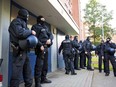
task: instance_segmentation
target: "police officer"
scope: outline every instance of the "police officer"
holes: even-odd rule
[[[114,56],[115,51],[116,47],[116,44],[115,44],[111,42],[111,38],[107,38],[105,43],[104,52],[105,68],[106,69],[105,72],[105,76],[109,76],[110,72],[109,67],[109,59],[111,63],[113,68],[114,75],[116,78],[116,58]]]
[[[106,64],[104,63],[104,40],[101,40],[101,43],[96,48],[95,54],[97,54],[99,58],[98,61],[99,72],[101,73],[102,72],[102,64]],[[104,67],[104,72],[105,72],[105,67]],[[104,66],[106,66],[104,65]]]
[[[27,23],[29,15],[28,11],[24,9],[20,9],[18,13],[18,14],[17,18],[13,20],[10,24],[9,28],[10,38],[11,45],[13,49],[12,64],[12,73],[10,81],[10,87],[19,87],[20,82],[20,78],[22,74],[23,76],[23,78],[25,83],[25,87],[31,87],[32,83],[32,76],[31,72],[30,63],[29,59],[27,55],[27,49],[22,49],[19,45],[19,41],[22,40],[26,39],[27,37],[31,35],[35,35],[36,33],[36,32],[32,30],[32,31],[27,28]]]
[[[37,55],[35,67],[35,72],[34,76],[35,80],[35,87],[41,87],[41,84],[39,83],[51,83],[51,81],[46,78],[46,77],[48,70],[48,49],[52,44],[53,36],[51,32],[49,30],[45,23],[45,19],[44,17],[40,15],[40,16],[37,17],[37,24],[36,24],[32,26],[32,31],[33,29],[36,33],[36,37],[37,36],[39,42],[35,50],[35,54]]]
[[[86,37],[88,38],[84,41],[84,47],[85,55],[87,58],[88,59],[87,64],[87,70],[93,71],[92,67],[91,66],[92,60],[91,62],[92,58],[91,55],[92,43],[90,41],[90,37]]]
[[[84,65],[85,53],[83,46],[83,44],[82,39],[79,43],[79,50],[80,62],[80,68],[85,69]]]
[[[75,50],[74,55],[74,67],[76,70],[80,70],[79,65],[79,50],[78,50],[79,46],[78,40],[78,36],[74,36],[73,44],[74,42],[78,47],[78,48],[75,48],[74,46],[74,52]]]
[[[75,73],[74,67],[74,63],[72,53],[72,49],[75,45],[73,43],[69,38],[69,35],[66,35],[65,38],[65,40],[63,40],[59,48],[59,53],[60,55],[62,49],[63,51],[63,55],[65,66],[65,70],[66,70],[65,74],[69,74],[70,70],[71,71],[71,75],[75,75],[78,73]]]

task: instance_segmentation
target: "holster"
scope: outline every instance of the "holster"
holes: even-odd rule
[[[15,46],[12,42],[11,45],[11,46],[13,50],[13,56],[15,56],[15,57],[19,55],[20,53],[20,51],[19,46]]]

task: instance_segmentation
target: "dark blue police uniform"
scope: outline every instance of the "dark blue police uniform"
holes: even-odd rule
[[[104,73],[105,71],[105,63],[104,59],[102,59],[104,56],[104,43],[99,43],[101,44],[97,46],[95,53],[97,54],[99,58],[98,63],[99,72],[102,72],[102,63],[104,66]]]
[[[32,31],[27,28],[27,16],[29,15],[27,10],[23,9],[21,9],[20,11],[19,9],[18,16],[18,17],[11,22],[9,27],[10,39],[11,45],[13,49],[12,64],[12,73],[10,81],[10,87],[19,87],[20,82],[20,78],[23,74],[23,78],[25,83],[25,87],[31,87],[32,83],[32,76],[31,72],[30,63],[29,59],[27,55],[27,49],[24,49],[26,50],[20,48],[19,44],[19,40],[23,40],[27,38],[28,36],[32,35]]]
[[[83,42],[81,40],[79,43],[79,50],[80,62],[80,68],[85,69],[84,66],[85,56],[85,52],[83,46]],[[86,64],[85,63],[85,65],[86,65]]]
[[[37,35],[38,41],[39,41],[37,47],[36,45],[35,54],[37,55],[35,67],[35,72],[34,76],[35,80],[35,87],[41,87],[40,83],[51,83],[51,81],[46,78],[46,77],[48,70],[48,48],[53,44],[51,43],[52,44],[47,45],[46,42],[49,38],[50,39],[52,43],[53,38],[53,36],[51,32],[50,32],[48,28],[45,24],[45,22],[40,19],[44,17],[42,16],[38,16],[37,19],[37,24],[36,24],[32,26],[32,31],[33,29],[36,33],[36,37]],[[45,48],[44,52],[40,50],[41,45],[42,46],[44,46],[44,50]]]
[[[84,51],[88,53],[84,55],[87,57],[88,61],[87,62],[87,70],[92,70],[93,71],[92,67],[91,66],[92,60],[91,53],[92,47],[92,43],[90,42],[90,38],[88,36],[87,38],[84,42]]]
[[[74,45],[70,39],[69,40],[69,35],[66,35],[65,38],[65,40],[63,40],[59,48],[59,53],[60,53],[62,49],[63,51],[63,55],[65,66],[66,73],[64,74],[69,74],[70,70],[72,75],[76,75],[76,74],[74,70],[74,60],[72,50],[74,46]]]
[[[115,51],[116,47],[116,45],[114,43],[110,43],[110,41],[107,41],[105,42],[104,53],[105,67],[106,68],[105,73],[106,73],[105,76],[109,76],[110,72],[109,67],[109,59],[111,63],[113,68],[114,75],[116,78],[116,58],[114,56]],[[113,47],[114,51],[109,50],[112,49]]]
[[[78,39],[77,38],[79,37],[75,36],[73,42],[75,44],[78,46],[78,48],[74,48],[74,52],[75,50],[74,55],[74,67],[76,70],[80,70],[79,65],[79,50],[78,50],[79,46]]]

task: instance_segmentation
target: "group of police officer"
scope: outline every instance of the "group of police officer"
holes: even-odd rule
[[[115,55],[116,44],[111,41],[111,38],[107,38],[105,43],[104,40],[101,40],[101,42],[96,48],[96,52],[94,52],[98,55],[99,59],[98,61],[99,69],[100,74],[102,71],[102,63],[104,66],[104,70],[105,76],[109,76],[110,72],[109,65],[109,61],[110,61],[113,68],[114,77],[116,77],[116,59],[114,53]]]
[[[66,34],[65,39],[66,40],[63,40],[59,48],[59,53],[60,55],[62,49],[63,59],[64,57],[65,69],[66,70],[65,74],[69,74],[70,70],[71,71],[71,75],[76,75],[75,70],[76,68],[76,70],[85,69],[86,66],[87,68],[87,70],[91,71],[95,71],[94,70],[91,65],[92,63],[92,56],[91,52],[94,51],[97,56],[98,54],[98,65],[99,71],[101,74],[102,70],[102,61],[103,61],[105,76],[109,76],[110,72],[109,67],[109,59],[111,63],[113,68],[114,75],[116,78],[116,59],[114,55],[115,54],[116,44],[112,42],[111,43],[111,38],[107,38],[105,43],[102,39],[100,44],[96,46],[91,43],[90,38],[91,37],[87,37],[87,39],[86,40],[82,42],[83,41],[78,42],[78,38],[76,35],[73,40],[71,35],[70,39],[68,34],[67,36]],[[86,57],[88,61],[87,60],[87,67],[86,65]],[[80,58],[80,62],[79,64],[79,60]],[[80,63],[80,68],[79,66]]]
[[[78,70],[85,69],[86,65],[86,60],[85,60],[87,56],[88,61],[87,64],[87,70],[93,71],[92,67],[91,66],[91,59],[92,59],[91,55],[91,51],[94,50],[91,42],[90,41],[90,37],[86,37],[88,38],[83,42],[82,41],[78,42],[78,36],[75,36],[73,40],[69,35],[66,35],[65,38],[65,40],[63,40],[59,48],[59,53],[60,55],[62,49],[63,59],[64,57],[65,69],[66,70],[65,74],[69,74],[70,70],[71,71],[71,75],[76,75],[75,70],[75,69]],[[79,65],[79,57],[80,59],[80,68]]]
[[[36,24],[32,26],[31,31],[27,26],[27,24],[29,16],[29,12],[25,9],[20,9],[18,13],[18,15],[10,24],[9,28],[10,40],[13,51],[12,62],[12,73],[10,81],[10,86],[8,87],[19,87],[20,82],[20,78],[23,74],[23,78],[25,83],[25,87],[31,87],[33,82],[31,70],[30,66],[30,62],[27,53],[29,52],[29,48],[35,48],[36,60],[34,72],[35,86],[36,87],[42,87],[41,84],[42,83],[51,83],[51,81],[46,78],[47,73],[48,69],[48,49],[53,43],[52,44],[53,37],[52,33],[51,33],[46,25],[45,18],[42,16],[38,16],[37,18],[37,22]],[[62,51],[65,64],[65,68],[66,72],[65,74],[69,74],[71,71],[71,75],[75,75],[78,73],[75,73],[75,69],[79,71],[81,67],[83,69],[85,69],[86,63],[86,56],[88,60],[87,63],[87,70],[93,71],[92,67],[91,66],[91,59],[92,59],[91,55],[91,51],[95,50],[90,40],[90,37],[86,37],[88,38],[83,42],[82,41],[78,42],[78,37],[76,36],[75,35],[74,40],[71,40],[69,35],[65,35],[65,40],[63,40],[59,49],[59,54]],[[116,60],[114,56],[114,49],[116,49],[116,45],[114,43],[110,43],[110,38],[108,38],[106,42],[101,42],[101,44],[97,46],[96,51],[96,53],[99,57],[99,70],[101,73],[102,58],[104,61],[104,71],[106,74],[106,76],[108,76],[110,72],[109,71],[109,60],[110,60],[113,67],[114,75],[115,77],[116,75]],[[80,67],[79,66],[79,57],[80,59]]]
[[[11,22],[8,30],[9,30],[11,46],[13,50],[12,63],[12,72],[10,82],[10,86],[8,87],[19,87],[20,81],[21,76],[23,75],[23,79],[25,83],[25,87],[31,87],[33,82],[32,74],[31,71],[30,62],[27,54],[30,48],[35,48],[35,53],[37,57],[36,60],[34,72],[35,86],[36,87],[42,87],[41,84],[42,83],[51,83],[51,81],[46,78],[47,73],[48,69],[48,49],[52,44],[53,36],[51,32],[49,30],[45,23],[45,18],[42,16],[38,16],[37,18],[37,22],[36,24],[32,26],[31,30],[29,30],[28,26],[27,28],[27,24],[29,16],[29,12],[25,9],[20,9],[18,13],[17,19],[16,17],[12,22]]]

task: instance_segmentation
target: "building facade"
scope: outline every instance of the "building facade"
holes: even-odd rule
[[[60,56],[58,53],[58,49],[60,45],[62,40],[64,40],[64,36],[67,34],[72,35],[79,35],[80,39],[82,37],[80,33],[80,29],[82,29],[82,22],[80,18],[80,1],[78,0],[34,0],[36,1],[30,0],[0,0],[0,59],[3,59],[2,65],[0,68],[0,73],[2,73],[3,77],[3,82],[2,80],[3,87],[8,87],[9,80],[11,71],[11,61],[12,49],[10,46],[10,41],[8,29],[10,23],[13,19],[17,17],[17,11],[18,13],[19,9],[24,8],[28,10],[30,14],[29,23],[28,21],[28,26],[31,30],[32,25],[36,23],[36,19],[38,15],[43,15],[45,18],[48,26],[53,34],[54,38],[52,47],[49,50],[49,72],[52,72],[58,69],[59,68],[63,68],[64,66],[63,58],[62,57],[62,53]],[[36,57],[32,48],[31,51],[29,54],[31,63],[32,71],[34,74],[34,69],[35,59]]]

